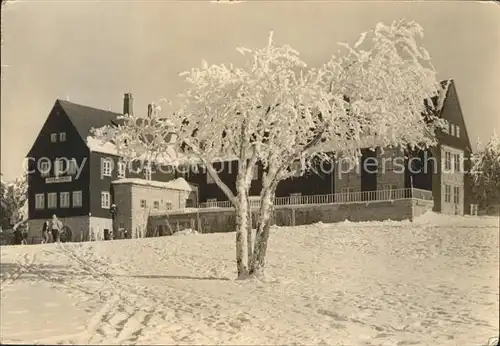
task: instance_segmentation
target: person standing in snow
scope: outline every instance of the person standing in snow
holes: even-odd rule
[[[18,245],[22,244],[22,234],[19,228],[20,227],[14,226],[13,237],[13,243],[14,245]]]
[[[44,243],[48,243],[49,241],[49,221],[45,221],[42,227],[42,244]]]
[[[21,239],[21,244],[27,245],[28,243],[29,232],[28,229],[28,224],[26,223],[24,223],[19,226],[21,232],[21,236],[22,240]]]
[[[55,214],[54,214],[50,223],[50,227],[49,227],[51,231],[52,237],[53,242],[60,242],[60,233],[62,229],[63,225],[61,221],[59,220]]]

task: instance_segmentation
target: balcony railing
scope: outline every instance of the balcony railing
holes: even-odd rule
[[[275,207],[283,207],[291,205],[316,204],[337,204],[354,203],[374,201],[388,201],[406,199],[415,199],[433,201],[432,191],[423,190],[414,188],[408,188],[406,189],[380,190],[374,191],[368,191],[345,193],[339,193],[319,195],[292,196],[286,197],[279,197],[275,198],[274,203]],[[231,208],[233,207],[230,201],[215,201],[213,202],[207,202],[199,204],[199,208]],[[258,208],[260,205],[260,199],[251,198],[250,202],[251,208]]]

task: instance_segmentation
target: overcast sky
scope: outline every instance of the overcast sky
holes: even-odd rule
[[[266,44],[268,32],[273,29],[276,43],[287,43],[301,52],[302,58],[311,66],[318,66],[339,50],[338,41],[354,43],[362,32],[372,29],[379,20],[386,23],[403,18],[414,20],[421,24],[425,32],[423,44],[429,51],[441,79],[454,78],[472,143],[479,137],[485,141],[495,129],[500,134],[500,5],[469,2],[372,2],[250,1],[235,5],[215,4],[208,1],[151,2],[147,1],[30,1],[12,3],[4,12],[2,59],[2,67],[1,118],[1,170],[7,180],[22,174],[22,163],[57,98],[95,107],[121,112],[124,92],[133,92],[136,113],[146,111],[149,102],[165,97],[170,99],[180,91],[182,81],[178,74],[191,67],[199,66],[202,58],[211,63],[232,62],[238,59],[237,46],[259,47]]]

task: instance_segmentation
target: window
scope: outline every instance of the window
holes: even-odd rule
[[[153,208],[157,210],[158,208],[159,210],[159,201],[154,201],[153,204]]]
[[[455,204],[459,204],[460,198],[460,187],[458,186],[454,186],[453,191],[453,203]]]
[[[59,132],[59,138],[60,142],[65,142],[66,140],[66,134],[65,132],[61,132],[60,134]]]
[[[50,137],[51,142],[53,143],[57,142],[57,133],[52,133]]]
[[[73,207],[81,207],[82,205],[82,191],[73,191],[72,196],[72,203]]]
[[[456,125],[455,132],[456,137],[458,137],[459,139],[460,135],[460,128],[461,127],[457,126]]]
[[[173,206],[172,208],[172,203],[171,201],[167,201],[166,200],[165,205],[166,210],[172,210]]]
[[[69,175],[74,175],[76,174],[77,168],[76,159],[73,158],[68,161],[68,166],[67,170]]]
[[[125,178],[125,174],[126,168],[125,162],[121,161],[119,161],[118,164],[118,178]]]
[[[446,151],[445,154],[445,169],[447,170],[451,170],[451,153]]]
[[[113,162],[111,159],[107,158],[106,159],[102,159],[102,161],[101,172],[102,176],[111,176],[112,170],[112,166]]]
[[[216,207],[217,205],[217,199],[215,198],[211,198],[206,200],[207,206],[208,207]]]
[[[35,209],[44,209],[45,207],[45,195],[43,194],[36,194],[35,197]]]
[[[454,172],[460,172],[461,170],[461,165],[460,154],[454,154],[453,156],[454,168]]]
[[[446,184],[445,187],[445,202],[450,203],[451,201],[451,186]]]
[[[214,184],[215,182],[215,181],[212,177],[208,171],[206,172],[207,180],[207,184]]]
[[[40,172],[42,177],[46,177],[49,176],[50,170],[50,162],[46,161],[41,161],[40,164]]]
[[[450,134],[453,136],[455,136],[455,126],[454,124],[450,124]]]
[[[101,194],[101,207],[107,209],[111,208],[110,207],[110,193],[106,191],[102,191]]]
[[[301,193],[291,193],[290,196],[290,204],[300,204],[301,202]]]
[[[152,178],[151,164],[149,163],[144,166],[144,176],[146,180],[151,180]]]
[[[143,208],[147,208],[147,201],[143,199],[141,200],[140,201],[140,207]]]
[[[61,192],[60,195],[60,207],[63,208],[69,208],[70,204],[69,197],[70,199],[70,195],[69,192]]]
[[[47,208],[52,209],[56,209],[57,207],[57,193],[48,193],[47,196]]]
[[[64,168],[63,161],[62,159],[56,159],[54,162],[54,173],[56,177],[60,175],[64,172]]]

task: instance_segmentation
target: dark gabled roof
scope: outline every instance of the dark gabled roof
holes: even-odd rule
[[[122,116],[123,114],[113,112],[77,104],[67,101],[58,99],[56,102],[58,103],[64,111],[83,140],[86,142],[87,136],[91,136],[90,130],[93,128],[99,128],[108,125],[112,125],[112,121],[116,123],[120,122],[117,118],[118,116]]]
[[[443,101],[444,102],[448,96],[449,90],[452,85],[454,85],[454,80],[452,79],[448,80],[439,81],[441,86],[444,90]],[[430,98],[433,108],[435,108],[433,112],[433,115],[440,117],[442,112],[442,107],[441,109],[437,109],[439,96],[437,95]],[[424,100],[424,105],[429,106],[428,100]]]

